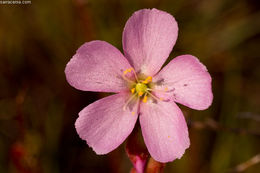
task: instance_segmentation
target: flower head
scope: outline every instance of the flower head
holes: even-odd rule
[[[174,17],[167,13],[156,9],[144,9],[136,12],[130,17],[125,26],[123,33],[123,45],[124,55],[117,49],[109,43],[102,41],[93,41],[83,44],[72,58],[67,65],[65,70],[67,81],[75,88],[86,91],[113,92],[116,94],[101,99],[87,106],[80,112],[75,124],[77,132],[97,154],[105,154],[117,148],[128,136],[132,131],[139,116],[140,123],[144,140],[149,152],[154,159],[161,162],[168,162],[181,157],[190,144],[187,125],[184,117],[176,102],[197,110],[202,110],[207,108],[211,105],[213,97],[211,89],[211,78],[205,66],[195,57],[191,55],[183,55],[175,58],[161,70],[160,69],[168,57],[176,41],[178,33],[178,27]]]

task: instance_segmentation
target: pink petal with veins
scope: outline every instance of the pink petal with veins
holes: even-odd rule
[[[138,105],[137,103],[132,107],[125,110],[123,108],[125,103],[129,98],[129,93],[121,93],[106,97],[95,102],[91,104],[86,107],[79,113],[79,117],[76,121],[75,125],[77,132],[82,139],[86,140],[87,144],[98,154],[105,154],[113,150],[119,146],[128,136],[132,131],[136,122],[138,115]]]
[[[127,85],[126,81],[122,77],[123,71],[131,67],[126,58],[122,54],[119,50],[110,44],[104,41],[92,41],[84,44],[77,50],[77,52],[69,62],[66,67],[65,72],[67,80],[72,86],[80,90],[88,91],[111,92],[119,92],[127,89]]]
[[[188,130],[186,122],[184,117],[181,111],[178,107],[174,102],[166,102],[160,101],[154,102],[151,100],[146,103],[142,103],[140,107],[140,122],[144,141],[147,147],[149,152],[153,158],[157,161],[162,162],[169,162],[174,160],[177,158],[181,158],[187,148],[189,147],[190,143],[188,135]]]
[[[126,57],[133,66],[137,72],[143,73],[148,76],[152,76],[158,72],[165,61],[168,57],[176,41],[178,34],[178,28],[177,23],[172,15],[160,10],[154,9],[144,9],[136,12],[129,18],[125,26],[123,33],[123,46],[124,52]]]
[[[175,58],[168,64],[154,77],[154,81],[156,81],[157,85],[154,89],[164,90],[166,87],[169,91],[165,93],[160,96],[164,98],[169,98],[176,102],[180,103],[193,109],[201,110],[206,109],[211,105],[213,98],[211,83],[211,77],[206,68],[197,58],[191,55],[183,55]],[[155,94],[160,95],[160,92]]]

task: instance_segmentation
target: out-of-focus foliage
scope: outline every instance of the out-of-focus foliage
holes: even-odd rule
[[[75,130],[74,125],[78,112],[87,105],[106,95],[79,91],[69,86],[65,79],[64,70],[66,64],[80,45],[87,41],[94,40],[104,40],[114,45],[122,50],[121,41],[121,34],[125,23],[134,11],[143,8],[150,8],[154,7],[168,12],[174,15],[179,25],[179,36],[169,60],[178,55],[187,53],[197,56],[207,67],[213,78],[214,103],[207,111],[195,111],[182,106],[189,126],[191,146],[186,152],[183,158],[167,164],[164,172],[215,173],[229,172],[239,164],[248,160],[260,152],[260,89],[260,6],[257,0],[112,0],[44,0],[40,1],[32,0],[32,5],[0,5],[0,172],[39,173],[122,172],[130,172],[131,164],[124,151],[124,144],[106,156],[97,156],[78,136]],[[260,169],[260,164],[255,164],[246,169],[246,173],[257,173]]]

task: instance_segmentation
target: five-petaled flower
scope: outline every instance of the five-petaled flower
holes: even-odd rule
[[[125,26],[122,39],[123,45],[124,55],[117,49],[109,43],[102,41],[93,41],[83,44],[69,62],[66,67],[65,72],[67,80],[72,86],[79,90],[101,92],[112,92],[116,94],[101,99],[87,106],[80,112],[75,124],[77,132],[97,154],[105,154],[117,148],[128,136],[132,131],[139,116],[140,123],[144,140],[149,152],[154,159],[160,162],[168,162],[181,157],[190,144],[187,125],[184,117],[181,111],[175,102],[185,105],[193,109],[202,110],[207,108],[211,105],[213,97],[211,86],[211,78],[205,66],[195,57],[191,55],[184,55],[176,57],[171,61],[161,70],[160,69],[168,57],[176,41],[178,33],[178,26],[173,16],[163,11],[155,9],[144,9],[136,12],[130,17]]]

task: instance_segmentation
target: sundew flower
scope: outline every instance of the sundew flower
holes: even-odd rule
[[[98,154],[106,154],[118,147],[129,135],[132,131],[138,118],[141,126],[143,138],[149,152],[154,159],[160,162],[168,162],[181,157],[190,144],[187,125],[182,112],[176,104],[177,102],[193,109],[202,110],[207,108],[211,105],[213,97],[211,86],[211,78],[205,66],[195,57],[191,55],[184,55],[176,57],[171,61],[161,70],[160,69],[168,57],[176,41],[178,33],[178,26],[173,16],[163,11],[155,9],[143,9],[134,13],[128,20],[125,26],[122,39],[124,54],[110,44],[104,41],[94,41],[88,42],[82,45],[68,63],[65,70],[66,77],[69,84],[77,89],[85,91],[106,92],[111,92],[115,94],[99,100],[85,107],[80,113],[75,125],[78,135]]]

